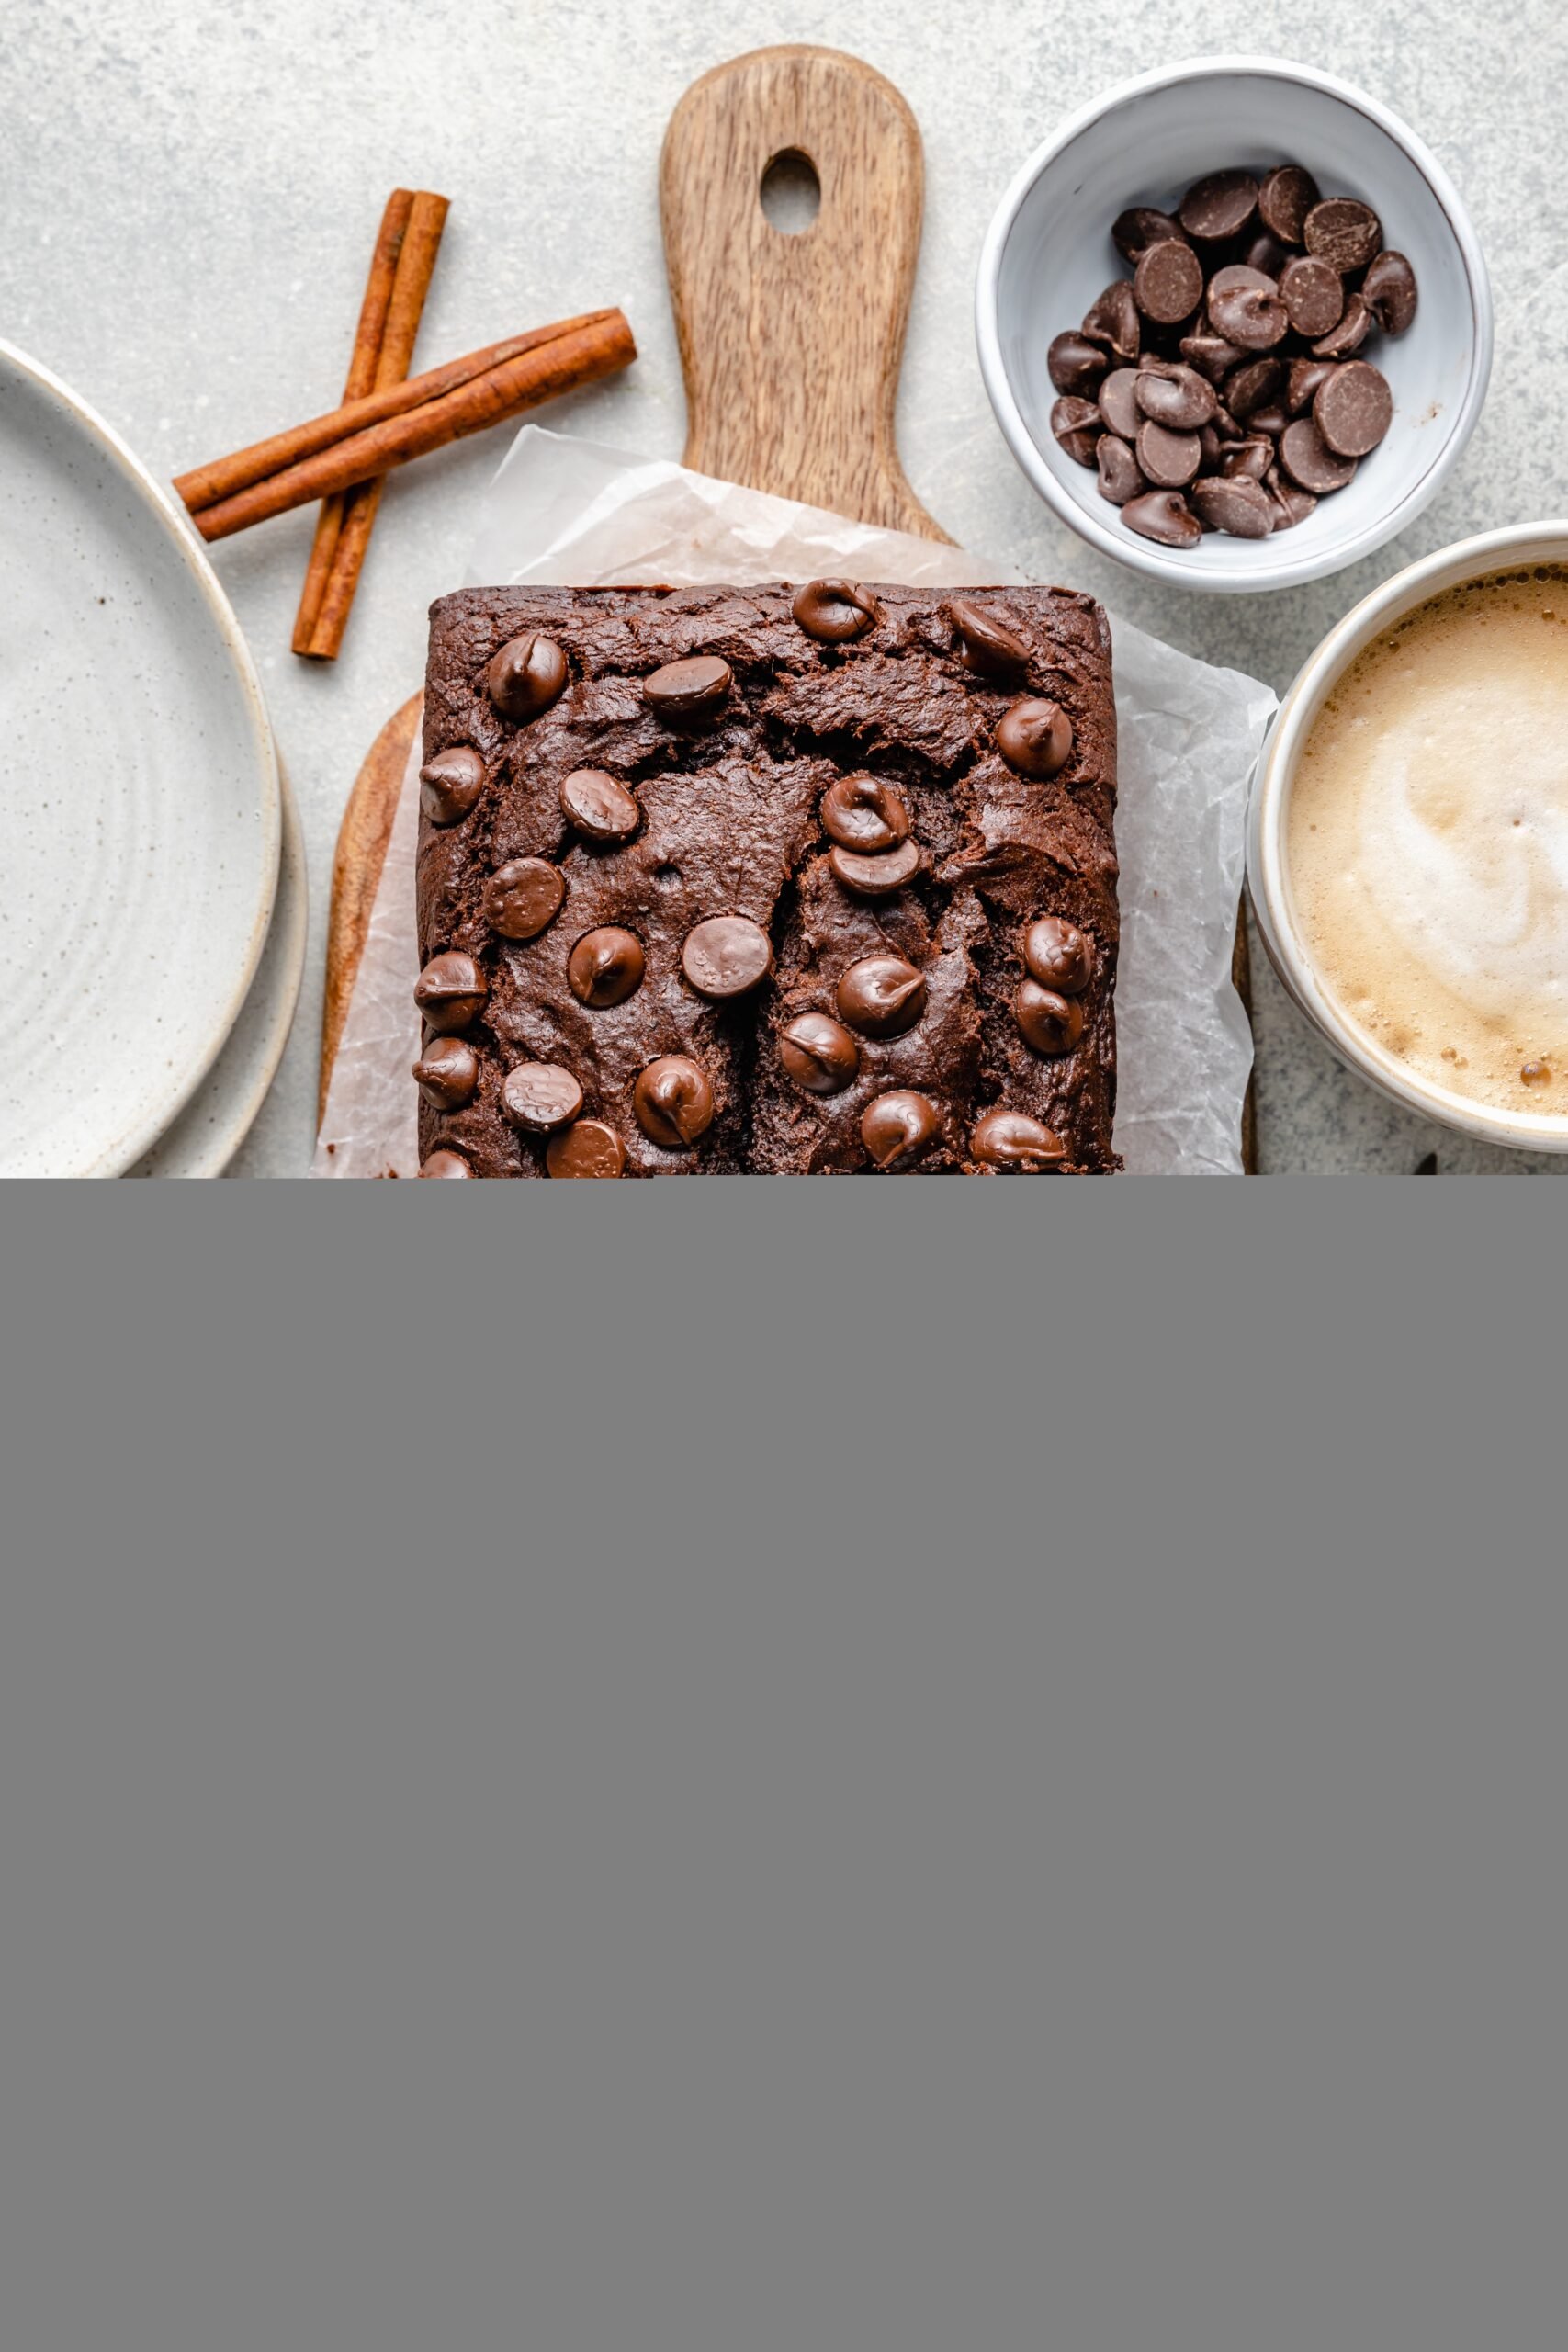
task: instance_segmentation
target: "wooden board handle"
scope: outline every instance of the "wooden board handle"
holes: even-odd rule
[[[897,389],[921,232],[924,177],[921,135],[908,105],[888,81],[860,61],[825,48],[789,46],[762,50],[716,69],[694,85],[675,110],[664,144],[660,182],[666,256],[689,404],[688,468],[928,537],[946,537],[908,487],[894,437]],[[779,156],[804,156],[816,170],[822,199],[816,220],[799,235],[775,229],[762,208],[761,187],[770,166]]]

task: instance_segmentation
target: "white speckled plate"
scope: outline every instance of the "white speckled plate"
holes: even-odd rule
[[[270,1087],[289,1035],[302,978],[307,937],[308,897],[306,860],[297,808],[285,767],[280,763],[283,822],[280,863],[273,918],[263,956],[243,1008],[209,1073],[189,1104],[126,1175],[134,1178],[211,1178],[220,1176],[246,1137]]]
[[[184,1110],[214,1064],[246,1001],[267,935],[279,865],[281,796],[273,739],[249,652],[210,567],[153,481],[107,427],[46,370],[0,341],[0,964],[8,994],[7,1050],[0,1061],[0,1176],[111,1176],[131,1167]]]

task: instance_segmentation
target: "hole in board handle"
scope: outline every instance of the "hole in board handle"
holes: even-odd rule
[[[798,149],[788,149],[773,157],[762,176],[760,192],[762,209],[771,226],[779,233],[791,236],[803,234],[814,225],[821,206],[821,187],[818,172],[810,158]]]

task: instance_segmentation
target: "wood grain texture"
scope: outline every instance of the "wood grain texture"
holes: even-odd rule
[[[328,1088],[365,943],[412,743],[421,720],[423,694],[416,694],[386,723],[362,765],[345,808],[335,848],[328,931],[318,1102],[318,1125],[324,1112]]]
[[[687,467],[889,527],[945,539],[908,483],[895,444],[896,398],[923,221],[924,165],[919,130],[905,100],[885,78],[857,60],[821,48],[790,46],[762,50],[712,71],[678,105],[663,145],[660,187],[665,253],[689,406]],[[780,154],[804,155],[817,171],[822,198],[816,221],[797,236],[774,229],[761,207],[762,178]]]

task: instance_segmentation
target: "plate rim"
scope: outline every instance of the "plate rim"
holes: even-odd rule
[[[185,1110],[216,1062],[246,1001],[268,936],[277,888],[282,831],[281,796],[276,742],[253,656],[222,586],[195,536],[177,514],[162,484],[118,433],[54,371],[0,335],[0,375],[7,367],[54,399],[137,495],[191,576],[238,680],[248,716],[259,784],[265,881],[253,922],[243,964],[207,1046],[191,1057],[186,1069],[131,1126],[82,1164],[52,1171],[42,1181],[117,1177],[137,1162]]]

